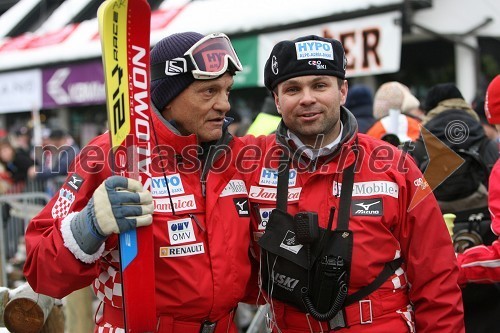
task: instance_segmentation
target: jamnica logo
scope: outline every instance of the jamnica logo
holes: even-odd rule
[[[183,211],[196,209],[196,203],[193,195],[191,195],[172,197],[172,202],[171,204],[170,199],[168,198],[155,199],[154,201],[155,211],[160,212],[172,212],[172,203],[175,210],[176,211]]]
[[[277,193],[277,188],[270,188],[254,186],[251,186],[249,196],[252,199],[258,199],[268,201],[276,201]],[[290,188],[288,192],[288,201],[298,201],[300,197],[301,187],[297,188]]]

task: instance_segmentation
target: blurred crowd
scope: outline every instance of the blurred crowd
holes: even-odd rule
[[[41,142],[37,145],[34,141],[33,129],[27,126],[18,126],[9,131],[0,132],[0,194],[19,193],[30,191],[41,191],[53,195],[55,190],[59,187],[61,179],[67,175],[69,166],[79,151],[79,147],[72,136],[62,128],[46,128],[42,130]]]

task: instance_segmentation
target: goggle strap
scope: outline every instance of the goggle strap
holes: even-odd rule
[[[190,57],[188,55],[184,55],[184,56],[168,60],[162,63],[158,63],[151,66],[151,81],[153,81],[169,77],[183,74],[187,73],[191,73],[195,68]]]

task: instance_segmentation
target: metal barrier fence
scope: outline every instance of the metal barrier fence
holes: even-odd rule
[[[56,177],[48,181],[35,181],[20,185],[15,184],[9,187],[8,191],[0,196],[0,263],[0,286],[9,286],[9,282],[7,278],[7,265],[8,261],[18,254],[24,252],[24,234],[27,226],[31,219],[46,205],[62,183],[65,177]]]

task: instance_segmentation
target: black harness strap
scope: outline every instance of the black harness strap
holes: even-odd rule
[[[337,225],[337,230],[347,231],[349,223],[350,217],[350,208],[351,204],[352,194],[354,179],[354,171],[356,166],[358,153],[357,148],[354,148],[353,150],[355,154],[355,161],[344,171],[343,176],[341,192],[339,207],[339,213]]]
[[[349,305],[363,299],[369,295],[377,289],[400,267],[404,260],[401,257],[386,263],[381,273],[368,285],[354,293],[346,297],[345,306]]]
[[[277,193],[277,200],[276,207],[284,212],[287,212],[288,196],[289,169],[290,169],[290,158],[284,158],[286,153],[284,153],[279,166],[278,172]]]

